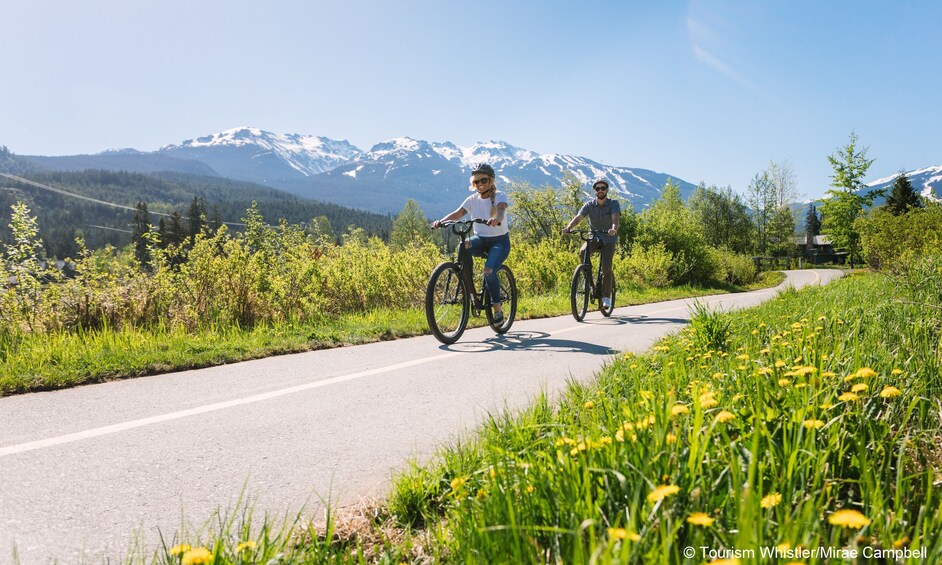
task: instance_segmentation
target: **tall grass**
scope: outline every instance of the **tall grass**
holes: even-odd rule
[[[694,327],[662,342],[650,355],[620,358],[591,385],[572,385],[562,403],[552,407],[544,398],[522,415],[492,420],[477,443],[444,451],[437,466],[410,472],[397,482],[390,505],[428,522],[453,562],[574,563],[666,563],[710,561],[699,548],[751,550],[830,547],[844,550],[925,548],[928,563],[942,560],[942,500],[937,482],[942,475],[938,328],[927,322],[919,306],[896,298],[894,284],[881,276],[864,276],[782,296],[766,305],[710,322],[710,327],[729,327],[728,339],[700,339]],[[685,547],[697,548],[693,559],[684,556]]]

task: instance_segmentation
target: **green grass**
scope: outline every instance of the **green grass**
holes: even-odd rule
[[[302,324],[260,325],[245,329],[234,326],[204,328],[192,333],[179,328],[160,327],[151,329],[127,328],[82,332],[26,335],[11,343],[0,343],[0,396],[12,394],[51,389],[186,369],[191,369],[288,353],[426,334],[428,329],[423,311],[417,309],[403,310],[386,309],[345,315]],[[663,289],[627,289],[618,296],[618,305],[637,304],[738,290],[733,287],[702,288],[685,286]],[[556,294],[521,298],[517,319],[539,318],[569,313],[569,295]],[[471,319],[471,327],[485,325],[483,318]],[[764,282],[771,287],[781,280],[773,278]]]

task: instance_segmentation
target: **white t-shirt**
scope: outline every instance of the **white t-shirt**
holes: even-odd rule
[[[462,203],[461,208],[470,214],[472,219],[482,219],[487,220],[492,217],[491,209],[492,205],[490,197],[482,199],[476,191]],[[490,226],[483,224],[473,224],[475,234],[482,237],[495,237],[509,233],[509,219],[505,211],[504,219],[499,226]],[[509,203],[507,195],[496,190],[493,205],[496,206],[501,203]]]

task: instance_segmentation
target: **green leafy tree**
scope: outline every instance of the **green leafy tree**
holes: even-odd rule
[[[734,193],[730,187],[723,189],[712,186],[708,187],[701,183],[694,191],[687,203],[694,221],[701,226],[706,240],[709,245],[720,248],[727,248],[738,253],[744,253],[750,248],[752,227],[748,209],[739,194]]]
[[[390,237],[390,245],[393,249],[398,250],[432,241],[432,233],[429,227],[429,221],[423,213],[417,202],[413,199],[409,199],[394,220]]]
[[[661,243],[666,251],[672,255],[674,260],[671,266],[671,279],[678,283],[701,282],[712,278],[714,265],[712,265],[702,228],[695,220],[681,198],[679,185],[669,180],[663,189],[661,197],[640,214],[638,235],[636,243],[646,250]]]
[[[4,245],[4,258],[7,264],[6,275],[13,278],[12,292],[4,294],[3,311],[13,313],[13,320],[21,320],[31,332],[40,329],[40,304],[42,297],[42,283],[44,279],[58,279],[58,271],[51,266],[43,264],[43,243],[39,236],[37,221],[25,203],[18,202],[13,205],[9,228],[12,236],[12,241]]]
[[[831,188],[826,192],[829,196],[822,204],[822,230],[828,234],[835,248],[843,248],[848,251],[851,265],[861,260],[860,236],[854,225],[855,221],[862,215],[865,207],[872,205],[875,195],[872,191],[862,196],[862,191],[865,186],[863,179],[874,159],[867,159],[867,148],[858,149],[858,138],[856,133],[851,133],[849,143],[827,158],[833,169]]]
[[[777,163],[773,161],[769,167],[755,176],[747,189],[747,202],[752,213],[753,232],[754,236],[752,250],[758,254],[777,253],[787,253],[792,246],[791,242],[794,231],[794,218],[790,208],[798,199],[794,174],[789,163]]]
[[[900,172],[893,185],[890,195],[888,196],[884,205],[888,211],[894,215],[902,215],[915,208],[920,208],[923,206],[922,202],[905,173]]]

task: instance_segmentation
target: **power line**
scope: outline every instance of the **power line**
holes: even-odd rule
[[[22,177],[5,173],[0,173],[0,176],[19,182],[39,188],[67,196],[111,207],[128,210],[136,212],[136,208],[118,204],[96,199],[39,183]],[[171,214],[150,211],[147,213],[159,216],[172,217]],[[245,226],[245,223],[227,222],[220,222],[231,226]],[[191,218],[181,216],[181,219],[188,220]]]

